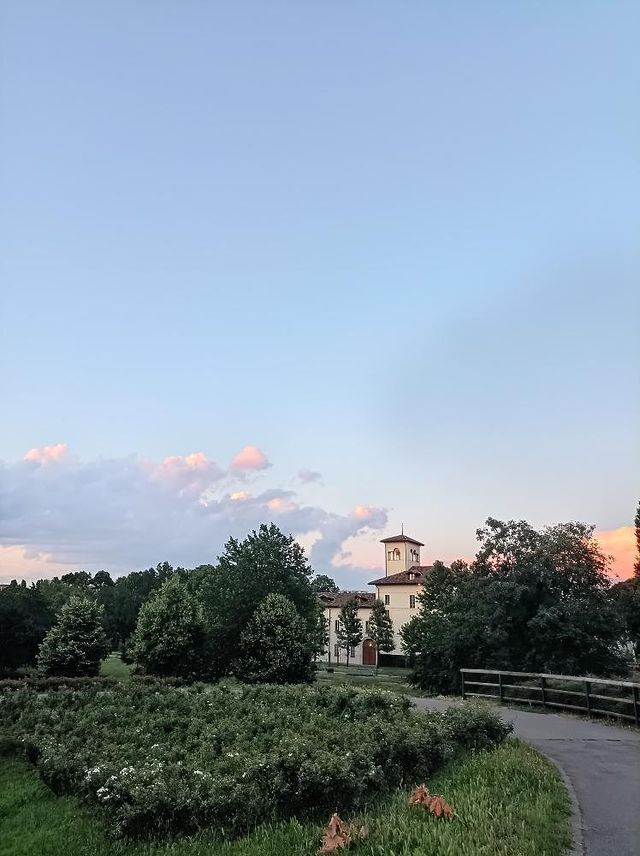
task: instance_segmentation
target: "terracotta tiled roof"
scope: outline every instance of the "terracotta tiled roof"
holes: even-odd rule
[[[395,536],[381,539],[380,543],[402,542],[406,542],[414,544],[421,546],[425,545],[417,540],[403,534]]]
[[[332,607],[341,608],[349,601],[355,598],[358,604],[359,608],[371,608],[375,600],[375,594],[367,592],[341,591],[343,592],[322,592],[318,593],[317,598],[318,602],[324,607]]]
[[[432,566],[413,566],[407,570],[371,581],[369,584],[379,586],[390,585],[411,584],[413,583],[418,585],[422,584],[427,573],[431,570]]]

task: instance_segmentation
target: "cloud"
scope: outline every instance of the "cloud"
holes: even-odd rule
[[[42,464],[55,462],[60,460],[66,456],[68,452],[68,447],[66,443],[59,443],[54,445],[49,445],[39,448],[33,448],[24,454],[23,460]]]
[[[303,468],[298,471],[298,478],[301,482],[306,483],[318,483],[322,481],[322,476],[320,472],[319,472],[304,468]]]
[[[345,515],[322,507],[304,505],[295,491],[272,487],[255,495],[241,488],[244,471],[223,470],[202,452],[164,457],[159,463],[137,456],[83,461],[69,454],[65,453],[52,458],[50,452],[8,465],[0,465],[0,489],[4,498],[0,520],[0,575],[6,578],[19,577],[36,578],[48,571],[59,574],[62,568],[106,569],[118,573],[152,565],[165,559],[176,565],[191,567],[216,560],[230,536],[241,538],[264,522],[274,521],[286,532],[307,539],[313,533],[309,556],[315,571],[330,573],[346,539],[385,527],[387,518],[385,510],[362,505]],[[340,567],[340,584],[347,587],[366,566],[359,566],[356,549],[346,565]],[[236,490],[232,486],[233,479],[241,481]]]
[[[244,490],[233,492],[230,495],[230,499],[233,501],[240,502],[245,501],[251,498],[251,494]]]
[[[627,526],[612,530],[596,532],[595,535],[604,553],[612,557],[613,565],[613,570],[618,577],[626,579],[632,576],[637,555],[637,548],[634,527]]]
[[[270,463],[264,453],[256,446],[249,445],[242,448],[233,458],[230,464],[230,470],[235,472],[254,471],[259,471],[270,467]]]
[[[172,485],[181,491],[186,491],[201,495],[207,489],[212,487],[225,476],[225,472],[214,462],[208,460],[205,454],[201,452],[195,452],[185,456],[176,455],[165,457],[159,466],[153,468],[152,473],[153,478]]]

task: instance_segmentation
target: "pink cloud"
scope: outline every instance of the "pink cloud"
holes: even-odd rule
[[[263,470],[269,467],[270,463],[264,453],[256,446],[250,445],[242,448],[233,458],[230,465],[230,469],[237,472],[248,471],[256,471]]]
[[[68,446],[65,442],[52,445],[48,445],[40,448],[35,447],[31,449],[24,455],[23,460],[35,462],[43,464],[55,462],[65,457],[68,451]]]
[[[288,512],[297,508],[296,503],[284,496],[278,496],[270,498],[265,504],[270,511],[277,512]]]
[[[597,532],[595,536],[603,552],[612,557],[613,565],[613,570],[618,577],[626,579],[633,575],[635,562],[637,557],[637,550],[634,527],[628,526],[612,530]]]
[[[181,490],[185,490],[200,494],[211,487],[223,477],[224,473],[216,463],[209,460],[203,452],[194,452],[185,456],[175,455],[165,457],[160,464],[153,469],[153,477],[157,480],[177,487]]]

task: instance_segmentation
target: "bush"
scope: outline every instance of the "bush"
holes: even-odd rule
[[[206,633],[202,609],[195,597],[177,575],[168,578],[157,591],[153,593],[141,608],[136,629],[128,646],[128,654],[147,671],[155,675],[188,676],[199,675],[202,671]]]
[[[240,653],[234,665],[234,671],[240,680],[250,683],[309,683],[312,679],[314,646],[308,626],[291,601],[282,595],[270,594],[260,604],[242,632],[240,639]]]
[[[104,612],[103,606],[85,597],[73,596],[63,607],[55,624],[43,639],[38,655],[38,668],[47,675],[84,676],[96,676],[99,670],[100,662],[108,653],[109,647],[102,623]]]
[[[354,808],[403,783],[425,780],[462,746],[487,747],[502,741],[509,729],[495,715],[471,706],[446,715],[416,713],[407,701],[389,694],[345,688],[287,686],[207,687],[201,685],[179,688],[133,682],[128,684],[41,693],[27,689],[0,693],[0,716],[11,736],[22,741],[44,780],[57,792],[75,793],[102,809],[115,833],[132,837],[194,832],[209,827],[224,835],[237,834],[265,820]]]

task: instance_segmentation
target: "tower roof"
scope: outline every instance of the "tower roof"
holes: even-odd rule
[[[427,574],[432,570],[432,566],[414,566],[404,571],[374,580],[370,581],[369,585],[375,585],[381,587],[391,585],[404,585],[409,584],[422,585]]]
[[[415,544],[421,546],[425,545],[417,540],[403,534],[395,536],[381,539],[380,543],[405,542]]]

